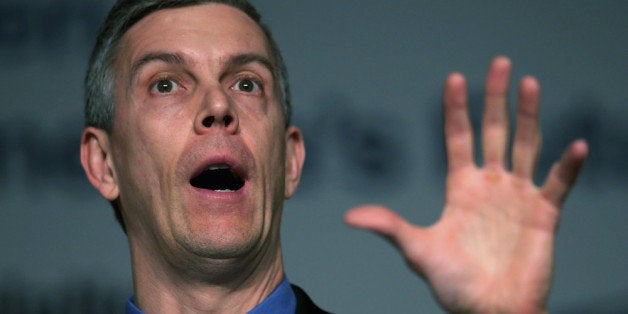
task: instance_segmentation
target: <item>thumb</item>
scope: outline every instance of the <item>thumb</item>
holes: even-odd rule
[[[347,225],[351,227],[370,231],[390,241],[404,252],[410,242],[422,241],[423,230],[414,227],[404,219],[386,207],[375,205],[366,205],[350,209],[344,216],[344,220]]]

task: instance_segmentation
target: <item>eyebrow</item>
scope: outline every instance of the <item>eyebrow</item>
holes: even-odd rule
[[[263,55],[254,53],[245,53],[230,57],[226,63],[226,68],[231,69],[246,65],[252,63],[256,63],[260,64],[268,70],[272,75],[273,79],[276,79],[277,68],[273,62],[267,57]]]
[[[169,64],[181,65],[187,63],[185,59],[181,55],[174,53],[170,53],[158,52],[156,53],[149,53],[143,56],[132,64],[130,74],[131,81],[133,81],[137,75],[144,66],[148,64],[156,61],[160,61]]]
[[[143,56],[132,64],[130,74],[131,81],[133,81],[143,67],[150,63],[158,61],[168,64],[179,65],[184,65],[188,63],[184,57],[177,53],[159,52],[154,53],[148,53]],[[226,62],[226,69],[232,69],[252,63],[257,63],[261,65],[269,71],[275,80],[277,76],[277,68],[273,62],[267,57],[263,55],[254,53],[244,53],[229,57]]]

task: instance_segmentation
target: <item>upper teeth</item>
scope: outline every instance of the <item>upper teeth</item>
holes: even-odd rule
[[[229,166],[224,164],[221,164],[217,165],[213,165],[208,168],[208,170],[218,170],[229,169]]]

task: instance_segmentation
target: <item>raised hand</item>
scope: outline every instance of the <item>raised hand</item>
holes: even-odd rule
[[[482,145],[484,164],[480,168],[473,159],[473,134],[467,107],[467,90],[464,76],[455,72],[447,78],[444,94],[445,137],[448,163],[445,205],[441,218],[435,225],[426,228],[413,225],[386,208],[379,206],[363,206],[349,210],[344,219],[349,226],[373,231],[391,241],[402,253],[410,267],[427,280],[438,301],[445,309],[455,312],[504,312],[531,313],[544,311],[551,281],[554,236],[559,218],[561,205],[573,184],[586,157],[588,148],[584,141],[577,140],[568,147],[562,157],[552,168],[542,187],[535,186],[532,179],[541,141],[538,124],[540,86],[533,77],[525,77],[520,81],[515,134],[512,148],[511,171],[506,166],[508,139],[507,93],[511,69],[511,62],[506,57],[496,57],[492,63],[487,76],[484,114],[482,125]]]

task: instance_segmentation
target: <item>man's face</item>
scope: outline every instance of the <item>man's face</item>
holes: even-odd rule
[[[302,160],[295,151],[303,148],[297,128],[286,128],[273,73],[274,64],[263,33],[253,20],[237,9],[220,4],[207,4],[155,12],[139,21],[123,37],[116,62],[115,100],[116,106],[114,125],[109,141],[112,158],[111,169],[116,182],[125,222],[130,241],[163,252],[190,252],[200,257],[221,258],[241,257],[263,248],[278,247],[279,223],[283,198],[292,196],[298,182]]]

